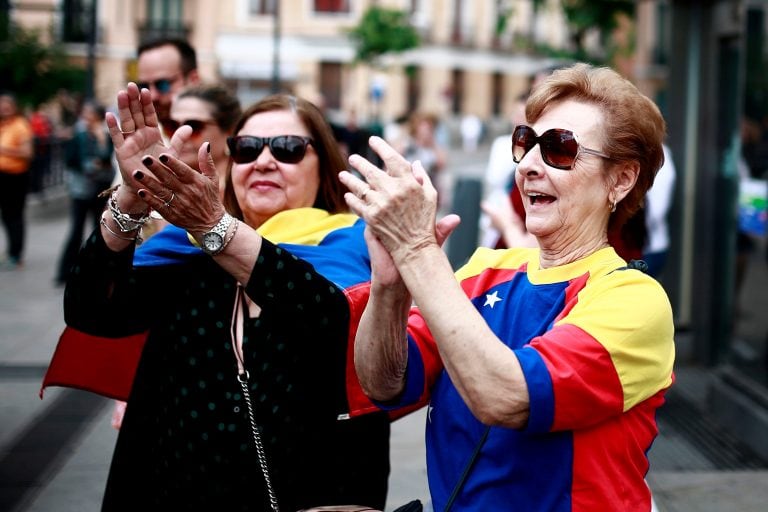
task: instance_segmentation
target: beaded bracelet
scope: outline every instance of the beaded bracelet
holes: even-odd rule
[[[231,241],[234,237],[235,235],[240,222],[236,217],[233,221],[234,226],[231,232],[227,237],[224,242],[222,247],[222,251]]]
[[[141,243],[142,239],[138,234],[136,237],[126,237],[121,235],[110,228],[107,223],[103,215],[101,216],[100,224],[113,236],[121,240],[132,241],[136,242]]]
[[[150,218],[148,213],[134,214],[132,215],[139,215],[139,217],[135,218],[131,216],[132,214],[123,213],[119,207],[116,200],[117,192],[116,188],[112,193],[107,203],[109,209],[113,219],[118,226],[120,231],[124,233],[134,231],[142,227],[148,220]]]

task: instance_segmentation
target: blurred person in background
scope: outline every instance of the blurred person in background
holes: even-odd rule
[[[105,108],[100,104],[87,100],[81,108],[80,121],[72,139],[68,144],[67,169],[67,184],[70,201],[70,228],[59,258],[55,282],[58,287],[64,285],[83,241],[83,234],[88,216],[92,217],[92,226],[89,231],[98,228],[101,215],[106,204],[106,195],[100,194],[109,189],[116,174],[112,162],[114,148],[105,123]]]
[[[482,120],[476,114],[465,114],[460,121],[460,131],[462,142],[462,149],[466,152],[475,152],[478,148],[480,140],[481,140],[484,128]]]
[[[34,134],[29,122],[19,111],[15,95],[9,91],[0,91],[0,211],[7,239],[6,257],[0,261],[0,270],[15,270],[23,267],[23,260],[25,237],[25,221],[24,214],[29,184],[29,169],[33,156]]]
[[[520,204],[520,194],[515,190],[514,175],[516,165],[512,158],[511,143],[512,132],[508,132],[495,138],[492,142],[489,157],[484,176],[484,198],[481,204],[483,214],[480,218],[480,245],[487,247],[503,247],[505,235],[499,231],[506,228],[520,229],[520,223],[524,229],[524,217],[511,218],[515,214],[521,210],[514,208],[516,202]],[[510,120],[512,129],[521,124],[525,124],[525,104],[529,91],[517,97],[513,105]],[[515,224],[504,225],[501,223],[507,218]],[[508,233],[508,237],[513,235]]]
[[[197,155],[200,145],[205,141],[210,142],[210,153],[220,177],[220,189],[223,193],[226,181],[226,169],[229,162],[229,150],[227,146],[227,138],[233,134],[234,127],[242,113],[239,100],[235,94],[224,86],[219,84],[198,84],[183,88],[172,104],[168,122],[162,128],[168,141],[179,127],[186,125],[192,129],[190,136],[179,149],[178,158],[193,169],[199,170]]]
[[[30,165],[30,184],[29,191],[44,197],[45,180],[51,172],[52,148],[54,133],[52,121],[43,109],[43,105],[38,105],[29,116],[29,122],[34,134],[34,144],[33,159]]]
[[[140,45],[137,50],[138,57],[137,68],[138,73],[137,84],[141,88],[149,89],[154,107],[161,125],[170,119],[170,112],[172,103],[175,97],[185,86],[200,83],[200,78],[197,67],[196,51],[189,43],[181,39],[165,38],[151,41]]]
[[[406,135],[394,147],[409,161],[419,160],[438,190],[441,208],[447,201],[442,196],[445,190],[443,172],[447,162],[447,152],[443,145],[439,143],[436,132],[439,120],[435,114],[420,112],[415,112],[409,116]]]
[[[668,146],[664,143],[664,163],[658,172],[651,188],[646,195],[644,209],[647,238],[643,251],[642,259],[648,266],[647,273],[658,279],[661,275],[666,262],[670,242],[668,217],[672,204],[676,179],[676,171],[671,152]]]

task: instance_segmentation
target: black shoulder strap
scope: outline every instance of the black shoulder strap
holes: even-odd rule
[[[641,260],[632,259],[626,266],[620,267],[613,270],[609,274],[615,271],[632,270],[638,270],[646,274],[648,270],[648,266],[645,261]]]
[[[444,509],[444,512],[449,512],[462,487],[466,481],[471,470],[489,433],[491,427],[487,426],[481,438],[475,448],[468,463],[467,464],[459,480],[454,488],[448,501]]]

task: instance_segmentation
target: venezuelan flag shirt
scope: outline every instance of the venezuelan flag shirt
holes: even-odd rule
[[[578,261],[560,267],[539,269],[539,249],[479,250],[456,275],[464,291],[496,335],[519,359],[530,394],[530,417],[524,429],[492,427],[452,507],[457,511],[650,511],[651,497],[644,479],[649,466],[646,454],[657,434],[655,415],[666,389],[672,384],[674,354],[672,309],[663,289],[656,281],[637,270],[629,269],[610,246]],[[401,405],[429,400],[426,431],[428,478],[435,510],[442,510],[461,477],[487,427],[479,422],[467,407],[440,362],[434,339],[416,308],[409,319],[409,358],[406,389]]]

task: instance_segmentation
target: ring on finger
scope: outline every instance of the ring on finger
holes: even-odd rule
[[[125,135],[129,135],[135,133],[135,130],[126,131],[122,131],[121,129],[120,133],[125,136]]]
[[[175,198],[175,192],[171,191],[171,197],[166,201],[164,201],[164,205],[163,206],[167,208],[171,207],[171,204],[172,202]]]

